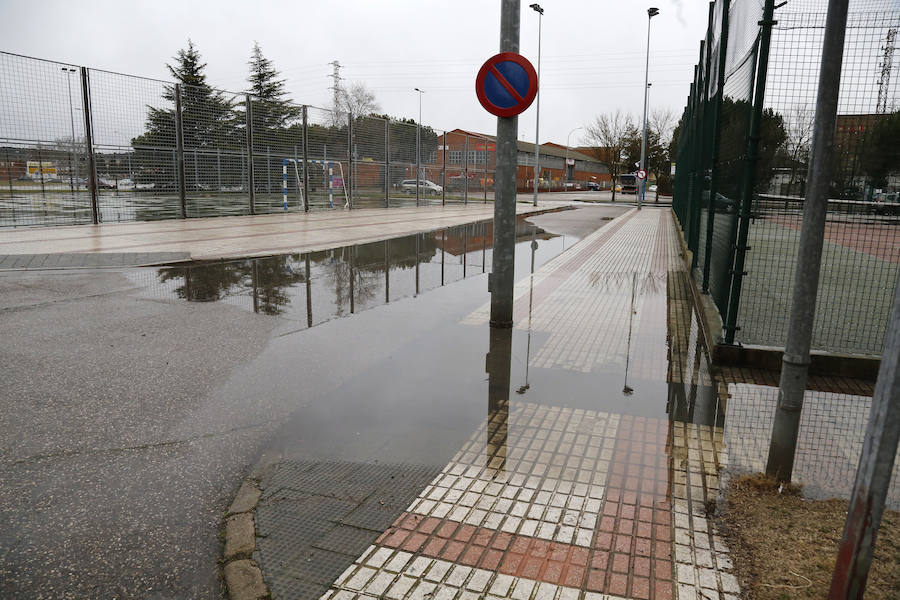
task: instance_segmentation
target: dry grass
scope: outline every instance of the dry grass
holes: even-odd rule
[[[736,572],[741,584],[744,598],[750,600],[820,600],[827,595],[849,503],[840,500],[814,501],[802,499],[797,488],[789,487],[779,493],[777,484],[761,475],[739,477],[731,482],[728,490],[726,511],[718,517],[720,530],[724,532],[729,544]],[[878,537],[865,595],[866,600],[895,600],[900,598],[900,512],[885,511]]]

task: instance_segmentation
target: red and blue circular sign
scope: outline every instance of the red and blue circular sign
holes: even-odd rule
[[[526,58],[516,53],[502,52],[488,59],[478,72],[476,79],[476,94],[482,106],[489,112],[500,117],[511,117],[519,114],[528,108],[535,98],[538,88],[538,80],[534,67]]]

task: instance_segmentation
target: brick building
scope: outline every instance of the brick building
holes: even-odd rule
[[[453,188],[468,177],[470,189],[481,189],[484,184],[492,187],[496,161],[496,141],[494,136],[456,129],[438,137],[435,165],[442,165],[446,162],[448,185]],[[540,145],[540,191],[556,191],[565,189],[566,175],[568,170],[568,181],[575,186],[585,188],[590,181],[608,189],[611,184],[610,174],[606,166],[593,157],[571,148],[567,152],[565,146],[549,142]],[[523,192],[533,190],[535,144],[518,140],[517,189]]]

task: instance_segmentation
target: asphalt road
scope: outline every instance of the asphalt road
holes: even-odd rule
[[[261,419],[233,431],[196,413],[233,369],[261,351],[278,321],[224,305],[141,299],[122,271],[0,273],[0,362],[4,370],[0,436],[0,598],[154,598],[221,597],[216,561],[221,553],[217,532],[222,516],[258,446],[273,425]]]

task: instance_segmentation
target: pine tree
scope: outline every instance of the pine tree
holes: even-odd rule
[[[222,93],[211,88],[207,82],[204,71],[206,66],[192,41],[188,40],[188,48],[177,51],[174,64],[166,64],[171,75],[181,86],[181,106],[183,145],[186,153],[209,151],[234,145],[239,137],[236,130],[232,104]],[[173,183],[175,179],[174,163],[170,160],[161,160],[160,154],[170,154],[164,149],[174,149],[176,144],[175,127],[175,85],[165,85],[162,98],[170,103],[168,108],[148,107],[146,132],[132,140],[136,158],[143,163],[144,182]],[[196,177],[188,178],[188,185],[204,183]]]
[[[301,108],[290,104],[285,86],[285,80],[279,78],[280,73],[274,68],[272,61],[264,56],[258,43],[255,41],[248,64],[251,69],[247,80],[250,84],[248,91],[254,98],[254,124],[255,128],[279,129],[289,126],[293,120],[299,117]]]

